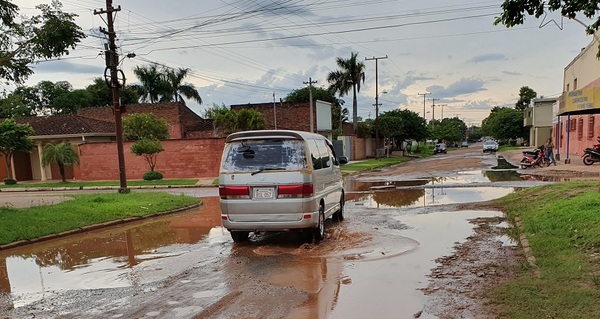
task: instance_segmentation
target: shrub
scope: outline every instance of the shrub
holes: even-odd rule
[[[143,175],[143,179],[147,181],[160,180],[164,179],[163,178],[163,174],[157,171],[149,171]]]
[[[3,180],[5,185],[13,185],[17,184],[17,181],[14,179],[10,178],[6,178]]]

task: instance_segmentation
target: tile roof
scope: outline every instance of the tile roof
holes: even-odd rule
[[[50,116],[27,117],[15,119],[17,123],[22,124],[26,123],[31,125],[34,131],[33,136],[48,136],[61,135],[82,134],[105,133],[116,133],[115,124],[110,122],[93,119],[75,115],[54,115]]]

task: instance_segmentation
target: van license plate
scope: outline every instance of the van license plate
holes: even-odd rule
[[[273,197],[274,192],[274,188],[254,188],[254,194],[253,198],[256,199],[272,199]]]

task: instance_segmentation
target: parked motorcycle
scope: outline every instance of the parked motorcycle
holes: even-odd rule
[[[600,137],[598,137],[598,140],[599,144],[595,144],[594,146],[590,148],[586,148],[582,157],[583,157],[583,163],[586,165],[591,165],[595,163],[596,162],[600,162]]]
[[[544,152],[541,147],[530,151],[523,151],[523,157],[520,163],[521,168],[525,169],[531,167],[535,167],[550,166],[550,159],[546,158]]]

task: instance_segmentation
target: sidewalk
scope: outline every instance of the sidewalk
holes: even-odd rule
[[[566,154],[561,154],[561,160],[556,161],[557,166],[541,167],[542,168],[526,169],[529,171],[535,171],[539,170],[540,172],[545,171],[545,172],[552,171],[560,171],[579,172],[588,175],[600,175],[600,165],[593,165],[587,166],[583,164],[583,160],[578,155],[569,155],[570,163],[565,165],[566,159]],[[504,156],[505,159],[512,164],[520,167],[519,164],[523,157],[522,151],[531,150],[533,149],[530,147],[524,147],[520,149],[501,152],[497,153],[500,156]]]

